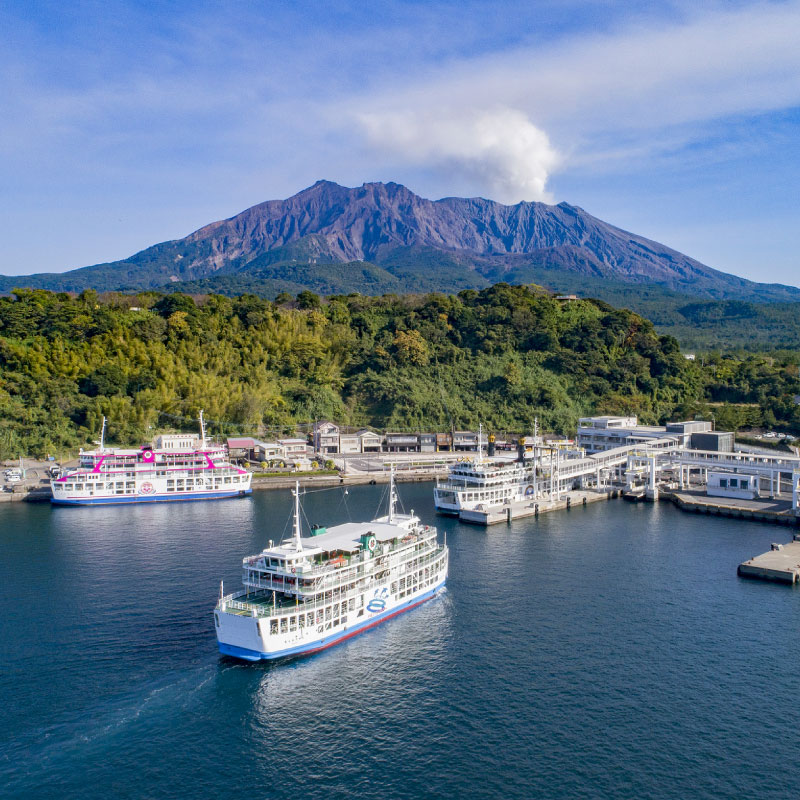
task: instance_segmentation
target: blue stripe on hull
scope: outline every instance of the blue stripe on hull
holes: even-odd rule
[[[212,500],[238,497],[251,494],[253,489],[249,488],[244,490],[209,493],[203,493],[187,492],[179,494],[132,495],[128,496],[98,497],[75,499],[61,499],[51,498],[51,503],[57,505],[80,506],[92,505],[125,504],[163,502]]]
[[[261,660],[272,660],[291,656],[309,654],[328,648],[362,632],[388,619],[413,608],[430,599],[440,592],[445,585],[444,581],[436,587],[404,604],[369,619],[339,633],[298,646],[271,653],[261,652],[219,642],[219,649],[221,654],[226,655],[253,662]]]

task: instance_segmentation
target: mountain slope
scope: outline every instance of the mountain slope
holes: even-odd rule
[[[510,206],[479,198],[424,199],[397,183],[371,183],[352,189],[321,180],[287,200],[272,200],[252,207],[231,218],[206,225],[183,239],[158,244],[122,261],[92,266],[64,273],[0,279],[0,290],[21,285],[59,290],[151,288],[184,281],[231,284],[221,276],[241,275],[251,282],[259,278],[296,283],[289,275],[298,264],[308,265],[311,274],[316,264],[357,264],[351,274],[345,268],[337,278],[338,291],[392,291],[425,288],[447,290],[498,281],[529,282],[543,271],[635,284],[655,284],[672,290],[706,298],[771,301],[800,301],[800,289],[774,284],[757,284],[708,267],[664,245],[624,231],[566,203],[551,205],[525,202]],[[382,282],[373,268],[372,279],[364,286],[364,261],[390,274]]]

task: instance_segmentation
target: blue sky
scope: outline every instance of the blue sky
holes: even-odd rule
[[[323,177],[351,186],[374,180],[398,180],[423,196],[480,195],[504,201],[571,202],[614,224],[659,240],[712,266],[756,280],[800,285],[797,251],[800,172],[800,1],[703,3],[570,0],[531,2],[293,2],[47,2],[6,0],[0,7],[0,274],[62,270],[126,257],[152,244],[181,236],[264,200],[289,196]]]

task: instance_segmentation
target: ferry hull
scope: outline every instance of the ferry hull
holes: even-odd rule
[[[50,500],[53,505],[76,506],[133,504],[163,502],[194,501],[227,499],[247,496],[252,493],[252,488],[248,488],[231,491],[215,492],[193,492],[145,495],[136,495],[58,499],[54,497]]]
[[[459,510],[451,507],[443,507],[438,505],[434,507],[436,512],[441,515],[448,516],[457,517],[459,513]]]
[[[311,641],[292,647],[272,652],[267,652],[249,649],[219,641],[218,646],[221,654],[252,662],[263,660],[272,660],[295,656],[308,655],[331,647],[355,636],[385,621],[414,608],[431,599],[443,591],[446,581],[443,581],[435,587],[397,606],[349,628],[322,638]]]

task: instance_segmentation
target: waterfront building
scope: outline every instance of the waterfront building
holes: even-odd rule
[[[278,445],[282,448],[283,456],[287,458],[300,457],[307,456],[309,448],[306,440],[301,438],[286,438],[278,440]]]
[[[361,440],[358,434],[352,434],[340,433],[339,438],[339,454],[357,454],[361,453]]]
[[[453,451],[478,451],[479,436],[477,432],[467,431],[454,431],[452,435]]]
[[[759,476],[755,474],[747,474],[727,472],[709,472],[707,479],[707,496],[728,497],[752,500],[759,496]]]
[[[693,432],[691,436],[691,448],[696,450],[720,452],[734,452],[734,433],[725,431],[708,431]]]
[[[419,439],[417,434],[401,433],[389,433],[385,433],[386,451],[395,453],[404,452],[419,452]]]
[[[227,437],[227,444],[228,453],[232,459],[240,459],[255,460],[256,456],[256,440],[251,437]]]
[[[452,438],[450,433],[436,433],[436,443],[437,451],[442,452],[448,452],[452,450]]]
[[[356,434],[360,441],[360,451],[363,453],[380,453],[382,446],[382,437],[376,433],[367,429],[361,429]]]
[[[313,445],[315,452],[326,455],[332,455],[339,453],[340,437],[340,428],[332,422],[326,421],[315,422],[313,429]]]
[[[711,431],[711,422],[698,420],[669,423],[665,426],[653,426],[639,425],[636,416],[598,416],[580,418],[576,439],[576,445],[590,454],[609,450],[625,446],[633,446],[643,444],[653,445],[655,440],[661,440],[664,447],[688,447],[694,434]]]
[[[419,440],[419,451],[425,453],[431,453],[436,452],[436,434],[432,433],[420,433],[418,438]]]

